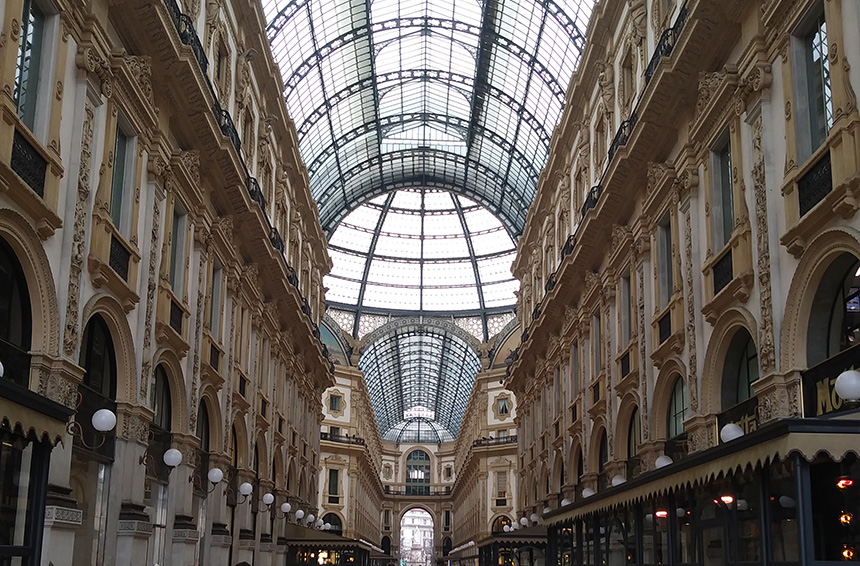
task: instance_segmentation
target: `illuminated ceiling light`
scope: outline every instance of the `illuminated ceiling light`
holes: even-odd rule
[[[850,525],[852,523],[853,519],[853,515],[852,513],[843,511],[839,518],[840,523],[846,526]]]
[[[720,501],[725,504],[728,505],[732,504],[734,501],[734,497],[730,495],[724,495],[720,497]]]
[[[854,484],[854,479],[843,477],[838,479],[836,483],[836,487],[843,490],[853,486]]]
[[[843,560],[850,561],[854,560],[855,555],[855,551],[853,546],[847,544],[843,545],[842,553]]]
[[[664,518],[668,517],[668,511],[666,510],[657,510],[654,515],[658,518]]]

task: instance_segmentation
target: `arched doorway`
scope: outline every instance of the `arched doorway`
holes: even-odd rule
[[[327,523],[331,525],[330,532],[337,534],[341,534],[342,530],[342,524],[341,520],[339,516],[333,513],[327,513],[322,519],[324,523]]]
[[[400,566],[432,566],[434,562],[434,522],[432,516],[426,510],[414,508],[405,513],[401,519],[400,538]]]
[[[383,536],[381,540],[381,547],[383,551],[384,554],[389,555],[391,552],[391,541],[390,537],[386,536]]]
[[[2,237],[0,237],[0,277],[4,283],[0,288],[0,355],[5,371],[4,377],[24,387],[29,387],[30,360],[29,353],[31,345],[31,312],[28,288],[24,273],[15,253]]]

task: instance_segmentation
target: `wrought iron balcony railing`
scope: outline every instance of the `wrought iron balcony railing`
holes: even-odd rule
[[[15,130],[13,137],[13,143],[11,161],[11,168],[32,190],[42,198],[44,195],[45,180],[47,167],[47,162],[41,154],[36,150],[23,134]]]

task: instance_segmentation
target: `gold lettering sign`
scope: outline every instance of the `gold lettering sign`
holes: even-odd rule
[[[841,408],[843,401],[835,392],[835,385],[836,377],[823,379],[817,382],[816,387],[816,416],[818,416],[832,412]]]

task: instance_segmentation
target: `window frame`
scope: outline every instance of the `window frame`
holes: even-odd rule
[[[710,151],[711,165],[712,172],[711,177],[710,205],[711,215],[711,233],[713,241],[713,248],[716,253],[730,243],[734,227],[735,218],[734,205],[733,150],[731,137],[727,129],[716,141]]]
[[[176,198],[173,205],[171,228],[171,236],[168,279],[173,294],[180,302],[184,302],[184,289],[186,272],[185,265],[185,260],[187,244],[187,236],[189,220],[187,211]]]
[[[825,143],[833,124],[832,82],[828,80],[831,73],[828,54],[827,16],[824,2],[818,2],[797,27],[791,35],[791,50],[794,103],[796,116],[795,121],[796,147],[798,155],[798,164],[806,163]],[[813,114],[813,98],[810,88],[812,87],[810,75],[815,62],[808,57],[814,48],[815,29],[821,29],[822,23],[824,28],[824,39],[821,43],[825,49],[820,60],[823,64],[817,67],[826,67],[826,71],[820,74],[823,106],[823,112]],[[820,129],[822,124],[813,124],[813,119],[823,117],[824,134],[819,140],[815,132],[816,127]],[[828,109],[826,92],[830,92],[830,103]]]
[[[672,226],[672,218],[671,211],[667,210],[656,225],[658,281],[656,286],[658,310],[662,311],[670,304],[674,291],[674,273],[673,256],[674,236]]]

